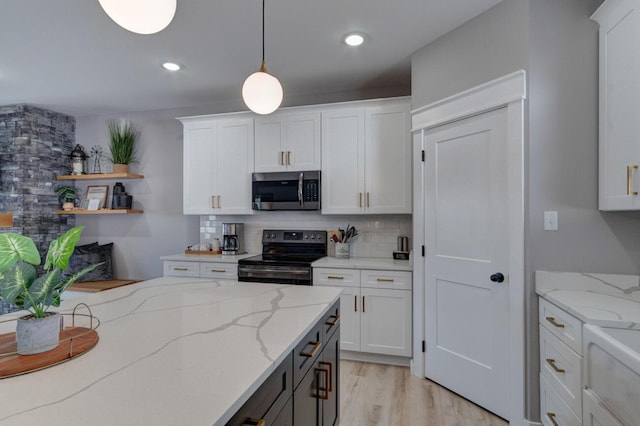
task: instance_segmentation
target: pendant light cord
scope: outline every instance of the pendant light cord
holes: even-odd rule
[[[264,64],[265,60],[265,0],[262,1],[263,4],[262,13],[262,61]]]

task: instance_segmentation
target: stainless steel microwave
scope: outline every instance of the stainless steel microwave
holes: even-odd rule
[[[299,172],[252,173],[252,210],[321,210],[321,186],[320,171],[303,171]]]

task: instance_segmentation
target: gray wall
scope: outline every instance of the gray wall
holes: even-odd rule
[[[413,106],[419,107],[520,68],[527,70],[528,88],[528,127],[526,137],[526,258],[528,369],[528,419],[539,420],[538,391],[538,362],[537,303],[533,273],[538,270],[639,274],[640,270],[640,213],[602,213],[597,210],[597,130],[597,59],[597,25],[588,18],[602,0],[506,0],[497,6],[417,52],[412,60]],[[556,210],[559,215],[559,232],[542,231],[544,210]]]

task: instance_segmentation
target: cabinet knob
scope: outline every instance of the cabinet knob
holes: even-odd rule
[[[493,274],[490,276],[490,280],[493,282],[495,282],[500,283],[504,281],[504,276],[502,273],[498,272],[498,273]]]

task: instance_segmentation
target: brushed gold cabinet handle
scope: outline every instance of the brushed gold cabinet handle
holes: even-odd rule
[[[554,413],[547,412],[547,416],[553,425],[554,426],[559,426],[559,425],[555,419],[557,415]]]
[[[560,368],[556,365],[555,360],[553,359],[548,358],[546,361],[557,373],[565,373],[565,370]]]
[[[219,194],[217,197],[217,208],[221,208],[221,197]]]
[[[359,311],[357,309],[357,295],[354,295],[354,312],[355,312]]]
[[[317,352],[321,346],[321,342],[320,341],[314,342],[313,341],[308,343],[310,345],[314,345],[313,349],[309,352],[301,352],[300,355],[302,356],[309,357],[313,357]]]
[[[555,317],[546,317],[545,319],[550,323],[556,327],[559,328],[565,328],[565,325],[560,323],[556,322]]]
[[[317,373],[324,373],[325,375],[325,381],[324,379],[325,384],[324,387],[322,387],[318,385],[317,387],[318,393],[315,397],[324,400],[328,400],[329,398],[329,378],[328,380],[329,374],[329,370],[322,368],[316,368],[315,371]],[[323,395],[319,392],[324,392],[324,395]]]
[[[386,278],[377,278],[376,280],[379,282],[394,282],[394,279],[390,278],[392,279]]]
[[[227,271],[225,270],[215,269],[211,269],[210,272],[217,273],[223,273]]]
[[[332,280],[342,280],[345,278],[342,276],[328,276],[327,279]]]
[[[265,426],[266,424],[264,419],[262,419],[248,418],[243,424],[243,426],[245,425],[250,426]]]
[[[340,322],[340,316],[338,315],[331,315],[327,321],[324,323],[332,327],[336,325]]]
[[[366,194],[366,207],[369,208],[370,206],[370,194],[368,191]]]
[[[638,195],[638,192],[634,191],[633,190],[633,184],[632,180],[633,170],[637,170],[638,169],[638,165],[634,165],[632,166],[627,166],[627,195]]]
[[[212,195],[211,198],[211,207],[212,209],[215,208],[215,195]]]
[[[362,195],[363,195],[361,191],[359,194],[359,207],[362,208]]]
[[[292,165],[291,160],[291,152],[289,151],[287,151],[287,163],[288,165]]]
[[[365,296],[362,296],[362,306],[363,304],[362,312],[364,313],[366,312],[365,303]]]
[[[173,270],[178,271],[188,271],[188,268],[184,267],[174,267]]]
[[[281,165],[285,165],[284,155],[284,151],[280,151],[280,163]]]
[[[322,361],[318,363],[320,364],[318,365],[324,365],[328,366],[328,383],[327,390],[328,392],[332,392],[332,370],[333,370],[331,362]]]

